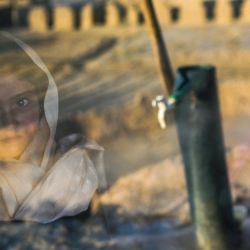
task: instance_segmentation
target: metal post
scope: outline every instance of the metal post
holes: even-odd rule
[[[153,0],[140,0],[141,6],[149,33],[151,38],[152,44],[153,49],[158,63],[162,80],[163,87],[165,91],[168,95],[171,93],[174,81],[174,75],[172,69],[171,64],[161,31],[161,30],[152,1]]]
[[[180,68],[177,73],[177,78],[178,85],[190,84],[191,89],[176,106],[176,119],[180,145],[184,162],[192,216],[195,227],[196,234],[199,247],[203,250],[218,250],[239,249],[235,246],[238,242],[238,225],[233,218],[232,203],[224,151],[224,146],[219,105],[215,68],[212,66],[193,66]]]

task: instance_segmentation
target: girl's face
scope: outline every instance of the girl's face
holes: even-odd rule
[[[6,77],[1,77],[0,80],[0,160],[18,159],[22,154],[30,142],[31,142],[39,127],[40,113],[40,108],[38,95],[36,94],[34,86],[30,83],[26,81],[17,79],[11,76]]]

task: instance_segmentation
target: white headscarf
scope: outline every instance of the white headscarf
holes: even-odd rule
[[[16,159],[0,168],[0,186],[2,194],[0,194],[0,220],[25,220],[43,223],[51,222],[63,216],[70,216],[75,215],[87,209],[94,192],[98,186],[98,174],[102,180],[102,184],[106,185],[102,163],[103,148],[92,142],[85,139],[81,139],[79,135],[71,135],[63,141],[65,145],[67,141],[79,141],[76,145],[65,151],[63,155],[51,165],[51,158],[58,118],[58,91],[54,80],[48,69],[40,58],[32,48],[14,36],[6,32],[0,32],[0,36],[16,44],[47,77],[48,81],[48,86],[44,100],[44,115],[49,128],[49,138],[44,138],[43,134],[37,134],[25,151],[23,155],[30,155],[38,143],[45,143],[45,150],[40,164],[30,161],[20,163]],[[96,157],[100,159],[97,161],[91,159],[88,154],[91,150],[97,152]],[[18,163],[21,166],[17,167]]]

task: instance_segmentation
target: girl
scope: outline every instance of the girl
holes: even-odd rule
[[[31,48],[20,40],[5,32],[0,32],[0,39],[1,66],[0,75],[0,184],[0,220],[8,221],[15,220],[26,220],[44,223],[51,222],[63,216],[71,216],[86,210],[94,192],[98,185],[97,170],[100,166],[98,161],[102,156],[103,149],[96,144],[87,140],[76,134],[70,135],[62,140],[56,145],[54,140],[58,117],[58,93],[56,85],[50,73],[42,61]],[[3,59],[7,50],[19,55],[12,63],[25,65],[32,74],[23,72],[18,73],[18,66],[14,75],[4,71],[4,62],[9,59]]]

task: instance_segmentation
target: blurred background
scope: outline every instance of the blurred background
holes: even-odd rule
[[[109,189],[105,192],[94,196],[89,210],[75,217],[63,219],[47,225],[41,225],[30,223],[1,223],[0,228],[1,237],[0,244],[1,249],[162,249],[194,249],[194,242],[190,220],[182,162],[174,123],[169,123],[166,130],[160,130],[157,119],[157,111],[150,104],[157,94],[163,94],[160,83],[160,79],[139,2],[135,0],[71,0],[0,0],[0,29],[9,31],[34,48],[45,62],[55,79],[59,89],[60,101],[60,113],[57,140],[69,133],[78,132],[97,142],[105,148],[104,160],[106,177]],[[242,204],[249,209],[250,144],[249,118],[250,110],[250,69],[250,0],[153,0],[174,69],[184,65],[201,64],[211,64],[216,66],[219,92],[230,180],[235,204]],[[17,56],[15,51],[0,49],[1,72],[16,72],[27,76],[33,73],[29,68],[21,67],[12,59]]]

